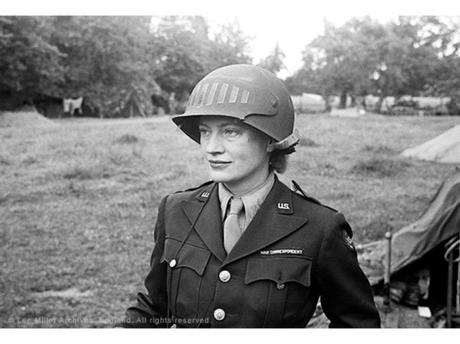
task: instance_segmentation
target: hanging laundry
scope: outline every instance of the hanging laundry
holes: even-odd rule
[[[82,114],[82,107],[83,97],[78,97],[80,98],[67,98],[69,99],[64,98],[63,101],[63,108],[65,113],[69,113],[70,111],[70,115],[73,116],[76,110],[78,114]]]
[[[70,112],[70,103],[71,99],[69,99],[63,98],[63,109],[64,113],[66,113]]]

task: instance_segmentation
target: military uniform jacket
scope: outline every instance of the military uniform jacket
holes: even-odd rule
[[[228,256],[223,247],[222,222],[216,183],[210,183],[194,190],[168,195],[160,204],[155,233],[155,245],[151,258],[151,268],[145,283],[148,294],[138,293],[137,304],[127,310],[124,326],[129,327],[270,327],[305,327],[315,311],[319,296],[324,313],[330,321],[330,327],[380,327],[380,319],[374,304],[371,288],[357,261],[356,253],[350,239],[351,230],[343,215],[296,193],[276,179],[273,187],[253,219]]]

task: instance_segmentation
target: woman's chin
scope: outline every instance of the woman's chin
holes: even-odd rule
[[[225,174],[214,171],[210,171],[209,174],[209,178],[215,182],[219,182],[224,183],[233,180],[226,175]]]

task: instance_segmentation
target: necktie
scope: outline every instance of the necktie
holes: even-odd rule
[[[224,246],[227,253],[229,253],[233,247],[240,237],[242,232],[241,228],[238,221],[239,216],[242,211],[243,207],[243,201],[239,198],[232,198],[230,201],[230,209],[225,220],[224,225]]]

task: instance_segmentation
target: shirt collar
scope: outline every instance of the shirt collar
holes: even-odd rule
[[[263,202],[270,191],[275,181],[275,177],[273,172],[271,172],[264,183],[258,187],[242,195],[237,195],[237,197],[241,198],[244,205],[245,216],[247,225],[257,212]],[[230,198],[234,196],[223,183],[218,183],[218,192],[221,209],[222,220],[224,219],[226,214],[227,208]]]

